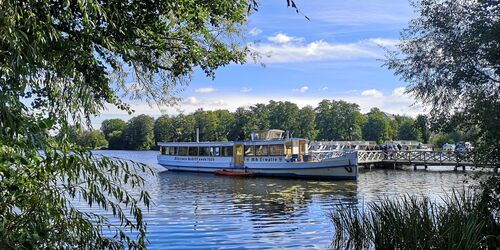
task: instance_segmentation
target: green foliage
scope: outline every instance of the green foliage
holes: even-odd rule
[[[415,122],[415,125],[419,132],[421,139],[423,142],[424,143],[428,143],[431,135],[429,126],[429,122],[427,116],[423,115],[418,115]]]
[[[409,117],[399,116],[389,116],[375,107],[367,116],[360,113],[358,105],[344,101],[324,100],[315,108],[308,106],[299,109],[297,105],[291,102],[271,101],[267,104],[257,104],[247,108],[240,107],[234,113],[224,110],[206,111],[200,108],[191,114],[172,116],[161,116],[155,121],[154,130],[155,141],[195,141],[195,128],[200,128],[200,141],[206,141],[246,140],[250,138],[250,134],[263,129],[274,128],[287,130],[295,137],[303,137],[313,140],[335,140],[373,140],[381,143],[386,139],[419,140],[421,136],[415,120]]]
[[[500,46],[500,10],[497,1],[488,1],[422,0],[414,4],[419,15],[410,22],[410,26],[402,32],[401,38],[402,42],[398,44],[398,51],[390,53],[386,65],[404,80],[410,83],[408,91],[425,104],[431,107],[429,118],[435,127],[444,132],[448,132],[458,129],[465,131],[477,128],[479,140],[476,144],[477,162],[488,163],[496,165],[500,165],[500,131],[497,126],[500,122]]]
[[[0,184],[0,220],[0,248],[5,249],[36,249],[41,247],[49,249],[82,248],[88,247],[118,249],[125,246],[132,248],[145,248],[146,226],[143,221],[143,214],[138,205],[142,203],[149,207],[150,203],[149,193],[138,191],[141,195],[137,197],[123,190],[123,185],[144,186],[144,179],[135,172],[148,170],[146,166],[112,158],[95,156],[85,150],[74,148],[69,152],[67,147],[56,151],[49,142],[42,158],[35,150],[18,149],[16,145],[1,145],[0,156],[0,173],[2,177]],[[102,214],[90,211],[84,212],[78,209],[86,204],[90,207],[103,208],[119,220],[118,224]],[[127,237],[131,230],[138,236],[137,240]],[[111,235],[107,236],[102,234],[102,229]],[[16,170],[7,166],[15,164]]]
[[[213,77],[215,69],[224,65],[243,62],[248,54],[247,48],[240,46],[239,31],[247,21],[249,1],[158,1],[154,2],[113,0],[107,1],[88,0],[64,1],[17,1],[7,0],[1,2],[0,15],[0,248],[4,249],[129,248],[146,248],[146,227],[140,206],[149,207],[149,195],[141,190],[144,182],[140,174],[148,170],[144,165],[127,163],[117,159],[93,156],[89,151],[71,143],[75,138],[70,126],[75,125],[78,129],[88,127],[91,117],[97,115],[109,105],[132,112],[121,100],[122,95],[159,104],[172,104],[176,86],[188,80],[194,68],[198,67],[208,76]],[[132,141],[139,149],[152,146],[153,123],[143,122],[148,128],[147,136]],[[79,201],[89,205],[94,211],[105,210],[114,218],[106,218],[91,212],[80,211],[74,204]],[[92,131],[88,138],[93,146],[102,145],[101,136]],[[134,123],[124,133],[125,138],[133,138],[140,122]],[[103,135],[111,141],[118,137],[121,131],[114,130]],[[132,185],[139,195],[132,195],[124,190],[123,185]],[[60,130],[60,136],[51,139],[50,131]],[[126,84],[124,79],[133,79],[134,84]]]
[[[277,102],[271,100],[266,106],[269,113],[269,128],[279,128],[285,130],[290,131],[295,134],[292,136],[298,137],[300,132],[299,131],[299,122],[301,113],[299,107],[295,104],[288,101],[283,102],[281,101]]]
[[[353,140],[355,136],[360,134],[361,126],[359,117],[361,114],[359,111],[359,106],[353,103],[349,103],[341,100],[339,101],[331,100],[333,101],[323,100],[318,105],[316,109],[317,115],[316,120],[317,126],[319,128],[318,140]]]
[[[116,130],[107,135],[109,136],[108,143],[108,149],[126,149],[126,143],[124,139],[123,132],[121,131],[116,131]]]
[[[415,122],[416,121],[409,117],[403,117],[400,122],[397,131],[399,140],[417,140],[421,137],[415,123]]]
[[[108,146],[108,142],[105,138],[103,133],[99,130],[94,130],[90,131],[85,131],[82,138],[81,137],[81,142],[78,144],[86,147],[94,149],[98,149],[107,148]]]
[[[155,142],[165,142],[174,141],[175,129],[173,122],[173,119],[167,115],[163,115],[156,119],[156,120],[154,124],[154,138]]]
[[[145,115],[140,115],[135,117],[134,117],[128,121],[123,135],[128,149],[137,150],[147,150],[154,146],[154,120],[152,117]]]
[[[355,206],[341,205],[329,215],[335,227],[334,249],[368,249],[372,248],[379,249],[496,249],[500,244],[500,226],[496,220],[495,215],[498,211],[498,195],[500,190],[491,190],[491,184],[484,184],[480,190],[454,191],[451,195],[447,196],[439,203],[427,197],[419,197],[406,195],[394,198],[385,198],[380,201],[371,202],[362,210]]]
[[[439,133],[435,135],[434,135],[431,140],[431,144],[436,148],[442,148],[443,145],[447,143],[451,143],[453,144],[456,142],[447,134]]]
[[[114,132],[115,131],[124,131],[126,127],[126,122],[120,119],[106,119],[108,120],[104,120],[101,125],[101,130],[103,133],[106,139],[109,140],[110,136],[110,134]]]
[[[230,134],[235,122],[235,118],[233,116],[230,112],[226,110],[206,111],[200,109],[195,112],[192,115],[195,121],[195,127],[200,129],[200,141],[228,141],[228,135]]]
[[[386,117],[385,114],[378,109],[374,107],[369,114],[368,112],[367,118],[368,116],[367,121],[362,129],[362,133],[364,140],[375,141],[382,144],[384,140],[389,139],[388,130],[389,132],[389,122]]]
[[[316,128],[316,114],[311,106],[304,106],[300,111],[298,115],[295,119],[299,120],[298,121],[298,127],[296,131],[296,136],[299,137],[306,138],[310,140],[315,140],[319,131]]]

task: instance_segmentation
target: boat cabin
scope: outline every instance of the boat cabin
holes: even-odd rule
[[[217,142],[179,142],[159,143],[161,155],[170,156],[184,156],[193,157],[192,160],[198,160],[205,157],[213,158],[222,157],[232,157],[233,166],[243,166],[246,161],[254,162],[265,161],[284,161],[295,162],[310,161],[308,154],[308,140],[303,138],[283,138],[285,131],[276,129],[269,130],[252,133],[251,140],[245,141]]]

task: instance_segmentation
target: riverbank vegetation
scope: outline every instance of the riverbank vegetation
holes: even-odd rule
[[[430,106],[430,122],[435,125],[442,131],[451,131],[459,129],[468,133],[473,129],[478,139],[476,145],[476,162],[500,166],[500,18],[500,4],[496,1],[423,0],[413,3],[419,15],[410,22],[410,26],[402,32],[401,40],[397,50],[389,53],[386,65],[409,84],[408,92],[416,96],[418,100]],[[468,192],[456,192],[447,196],[441,201],[434,201],[424,197],[415,198],[407,196],[396,198],[392,197],[372,202],[368,206],[340,208],[332,212],[331,218],[336,228],[334,244],[337,248],[362,249],[366,248],[387,249],[498,249],[500,245],[500,175],[492,173],[483,179],[479,188]],[[446,136],[442,135],[438,140],[446,140]]]
[[[329,215],[335,227],[335,235],[333,245],[333,249],[486,249],[497,249],[500,245],[500,217],[498,194],[499,190],[490,189],[492,183],[485,184],[480,187],[456,190],[438,200],[432,200],[428,197],[406,195],[394,197],[386,197],[369,203],[364,207],[341,205],[337,206]],[[496,182],[490,178],[489,182]]]
[[[266,104],[256,104],[248,108],[239,108],[233,112],[226,110],[207,111],[200,109],[191,114],[165,115],[158,117],[155,121],[152,117],[145,115],[140,115],[129,120],[113,119],[103,120],[100,133],[94,130],[91,139],[84,139],[88,132],[73,131],[72,134],[82,135],[84,138],[74,137],[74,142],[83,146],[88,146],[92,143],[102,149],[107,141],[109,145],[108,149],[122,149],[139,150],[154,147],[156,142],[183,141],[196,141],[196,128],[200,128],[200,141],[226,141],[250,139],[250,132],[272,128],[287,129],[293,137],[304,137],[310,140],[364,140],[382,143],[386,140],[417,140],[423,143],[432,143],[439,148],[445,143],[451,143],[463,140],[474,142],[476,138],[473,132],[464,133],[460,131],[454,131],[450,133],[431,133],[431,128],[426,115],[418,115],[415,119],[409,116],[393,115],[374,108],[368,114],[362,114],[357,104],[343,101],[329,100],[323,100],[315,107],[308,106],[301,108],[291,102],[271,101]]]
[[[143,174],[153,174],[147,166],[118,159],[93,155],[87,147],[104,147],[103,136],[100,131],[79,132],[90,123],[90,117],[96,116],[107,107],[111,106],[131,113],[130,107],[121,100],[140,99],[146,102],[164,104],[172,102],[175,85],[188,83],[193,69],[197,68],[212,78],[216,69],[225,65],[244,62],[249,54],[248,48],[240,44],[242,37],[240,32],[246,23],[249,12],[256,5],[248,1],[127,1],[119,0],[97,1],[91,0],[61,1],[7,1],[0,1],[0,249],[133,249],[146,247],[146,223],[143,219],[142,207],[148,209],[150,202],[149,194],[143,190],[144,182]],[[127,125],[123,135],[130,137],[136,148],[150,147],[150,141],[140,139],[149,135],[137,134],[137,127]],[[134,125],[141,126],[151,121],[147,117],[135,119]],[[80,210],[79,204],[86,204],[94,210]],[[125,190],[126,185],[134,187],[134,195]],[[59,136],[53,137],[53,131],[59,131]],[[135,79],[133,84],[127,83],[128,79]]]

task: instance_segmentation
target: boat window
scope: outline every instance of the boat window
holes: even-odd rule
[[[177,147],[169,147],[169,154],[172,155],[177,155]]]
[[[292,153],[292,142],[290,141],[285,144],[286,148],[286,155],[291,155]]]
[[[202,156],[209,156],[210,154],[210,147],[200,147],[199,150],[199,155]]]
[[[231,146],[229,147],[223,147],[223,156],[231,156],[232,158],[233,154],[233,147]]]
[[[198,147],[189,147],[189,156],[198,156]]]
[[[166,147],[160,147],[160,153],[163,155],[167,155],[168,153],[168,149],[170,148]]]
[[[255,146],[255,155],[260,156],[267,156],[268,154],[268,149],[267,145],[259,145]]]
[[[212,155],[215,156],[220,156],[220,147],[212,147]]]
[[[276,144],[274,145],[269,145],[269,155],[274,156],[281,156],[285,154],[284,151],[284,145],[282,144]]]
[[[244,155],[247,156],[253,156],[255,155],[254,146],[252,145],[245,145],[244,148],[245,152]]]
[[[301,154],[306,154],[307,146],[307,144],[306,143],[301,141],[299,144],[300,144],[300,150]]]
[[[182,156],[186,156],[188,152],[188,148],[186,147],[178,147],[178,155]]]

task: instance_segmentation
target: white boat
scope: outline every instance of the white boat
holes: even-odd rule
[[[209,142],[166,142],[158,143],[160,150],[158,157],[159,164],[171,171],[212,172],[222,171],[247,172],[260,176],[292,177],[307,178],[319,178],[345,180],[356,180],[358,175],[357,158],[357,153],[353,151],[334,155],[330,157],[320,157],[324,155],[308,151],[308,140],[303,138],[283,138],[284,130],[273,129],[252,134],[252,139],[247,141]]]

